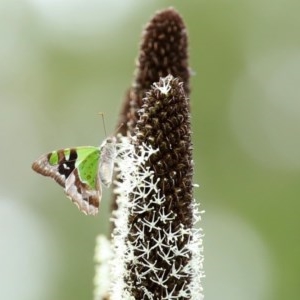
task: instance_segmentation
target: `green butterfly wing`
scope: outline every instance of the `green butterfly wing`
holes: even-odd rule
[[[42,156],[33,163],[32,168],[37,172],[45,176],[48,176],[52,178],[62,186],[63,186],[67,195],[78,207],[82,211],[86,214],[91,215],[97,214],[102,194],[98,173],[100,156],[100,150],[98,147],[86,146],[81,146],[83,147],[68,148],[55,151]]]

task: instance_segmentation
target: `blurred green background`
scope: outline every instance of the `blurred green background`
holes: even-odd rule
[[[190,40],[190,64],[194,72],[191,97],[194,150],[196,168],[195,181],[201,185],[194,193],[205,212],[201,225],[206,233],[204,241],[206,278],[203,283],[205,299],[216,300],[259,300],[300,299],[300,183],[300,75],[299,0],[205,1],[179,1],[23,0],[0,0],[0,152],[1,158],[0,217],[0,299],[7,300],[73,300],[92,299],[94,268],[93,258],[96,234],[109,232],[109,192],[105,191],[99,216],[93,218],[84,216],[65,197],[61,188],[50,180],[35,175],[30,167],[33,160],[43,153],[62,147],[81,145],[99,145],[105,136],[99,112],[105,112],[108,133],[113,132],[124,91],[131,83],[142,28],[157,9],[173,6],[182,14],[188,28]]]

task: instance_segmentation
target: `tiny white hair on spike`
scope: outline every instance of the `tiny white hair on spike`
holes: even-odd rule
[[[119,173],[118,178],[115,182],[114,192],[117,196],[118,209],[114,211],[112,220],[115,226],[113,233],[112,245],[113,257],[110,263],[111,284],[109,296],[115,300],[134,300],[130,294],[134,284],[128,280],[131,271],[126,267],[139,264],[143,270],[135,269],[138,284],[142,283],[146,275],[151,272],[150,281],[158,285],[164,290],[162,299],[188,298],[192,300],[203,300],[201,281],[203,277],[203,248],[202,243],[203,233],[197,222],[201,220],[201,216],[196,199],[192,200],[192,221],[193,225],[191,228],[182,224],[179,228],[174,228],[173,223],[177,216],[177,212],[167,209],[166,197],[163,191],[158,188],[158,182],[163,179],[154,177],[154,172],[146,163],[152,155],[160,149],[154,149],[148,144],[143,143],[136,148],[135,139],[128,137],[121,137],[116,145],[116,169]],[[176,286],[170,291],[166,283],[168,279],[163,269],[157,263],[157,259],[153,262],[148,259],[154,253],[168,265],[172,276],[178,280],[190,277],[191,282],[182,286],[178,294],[174,294]],[[141,218],[133,225],[136,229],[132,234],[132,241],[127,239],[130,232],[129,215],[141,215],[146,212],[151,213],[148,218]],[[156,300],[155,296],[148,287],[140,286],[148,300]],[[186,265],[176,265],[176,258],[190,258]],[[146,238],[146,234],[154,231],[158,233],[152,238],[153,245]],[[141,200],[150,196],[152,194],[149,202],[145,203]],[[167,87],[166,80],[160,83]],[[183,241],[187,241],[186,245],[180,246]],[[158,225],[164,224],[164,229]]]

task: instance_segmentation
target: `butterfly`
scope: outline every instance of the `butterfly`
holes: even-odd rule
[[[116,154],[116,137],[111,137],[104,140],[100,147],[85,146],[56,150],[42,156],[33,162],[32,169],[42,175],[53,178],[57,183],[63,187],[67,197],[71,199],[82,212],[87,215],[97,215],[99,208],[99,204],[102,197],[102,192],[101,183],[108,188],[112,181],[113,171]]]

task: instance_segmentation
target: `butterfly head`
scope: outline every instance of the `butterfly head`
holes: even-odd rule
[[[101,150],[104,147],[115,147],[116,142],[116,138],[113,136],[106,138],[102,143],[100,146]]]

